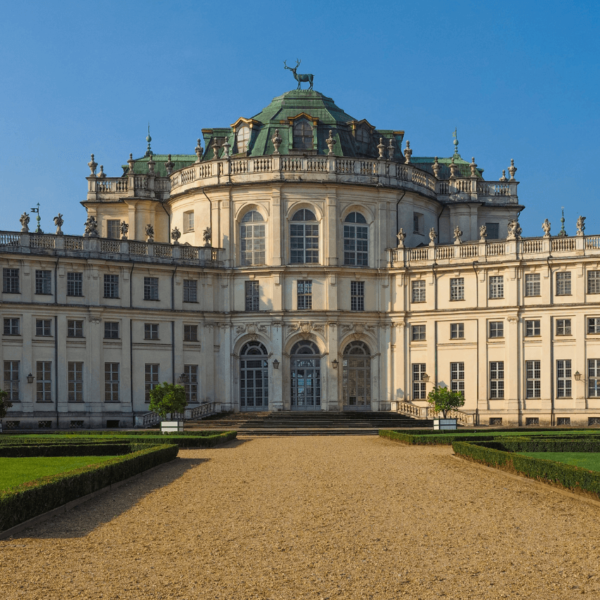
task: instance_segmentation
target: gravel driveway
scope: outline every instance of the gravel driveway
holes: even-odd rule
[[[410,447],[372,436],[263,438],[240,440],[216,449],[181,451],[177,460],[9,540],[0,541],[0,598],[70,599],[77,598],[291,599],[362,598],[456,599],[519,598],[600,598],[600,508],[527,481],[517,481],[452,458],[450,447]]]

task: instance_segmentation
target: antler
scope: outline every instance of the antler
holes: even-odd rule
[[[301,60],[297,59],[297,63],[296,68],[301,64]]]
[[[287,69],[291,69],[287,66],[287,62],[285,59],[284,62],[284,68]]]

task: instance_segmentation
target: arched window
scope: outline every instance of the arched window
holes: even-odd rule
[[[368,266],[368,228],[365,217],[361,213],[353,212],[346,217],[344,225],[344,265]]]
[[[314,213],[308,209],[301,209],[294,214],[290,228],[290,251],[291,249],[290,262],[293,264],[318,263],[318,231],[319,227]]]
[[[296,149],[306,149],[313,150],[313,136],[312,127],[308,120],[304,118],[294,121],[293,132],[293,147]]]
[[[243,411],[260,410],[266,410],[268,406],[268,354],[264,345],[257,341],[250,341],[243,346],[240,353],[240,408]]]
[[[265,265],[265,226],[263,216],[257,211],[253,210],[245,214],[242,220],[240,233],[241,243],[241,262],[242,266],[260,265]]]
[[[320,353],[318,347],[312,341],[304,340],[295,344],[291,351],[291,406],[292,410],[319,410],[321,403]]]
[[[370,410],[371,404],[371,372],[370,363],[371,359],[369,347],[363,342],[359,341],[353,341],[348,344],[344,350],[343,355],[343,391],[344,405],[352,410]]]
[[[242,153],[247,152],[250,138],[250,128],[247,126],[242,126],[238,131],[236,136],[237,146],[237,152]]]
[[[356,131],[355,139],[358,153],[362,154],[366,154],[368,150],[369,142],[370,144],[371,135],[369,131],[363,127],[359,127]]]

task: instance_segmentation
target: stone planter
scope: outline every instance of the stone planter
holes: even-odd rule
[[[184,421],[162,421],[161,424],[161,433],[180,433],[184,431]]]
[[[433,426],[434,430],[457,430],[457,419],[445,419],[434,419],[433,421],[434,425]]]

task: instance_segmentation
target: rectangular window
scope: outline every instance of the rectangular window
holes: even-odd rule
[[[591,334],[600,333],[600,318],[588,318],[588,333]]]
[[[298,310],[307,310],[312,309],[312,280],[302,280],[297,282],[297,302]]]
[[[194,403],[198,402],[198,365],[184,365],[184,372],[186,376],[185,385],[185,389],[187,401],[188,404]]]
[[[83,320],[68,320],[67,337],[72,338],[83,338]]]
[[[491,240],[496,240],[500,238],[499,229],[499,223],[485,223],[486,229],[487,238]]]
[[[3,293],[20,293],[19,280],[19,269],[7,268],[3,268]]]
[[[360,281],[351,281],[351,311],[365,311],[364,294],[365,286],[364,282]]]
[[[51,336],[51,319],[36,319],[36,336]]]
[[[525,275],[525,296],[530,297],[541,296],[540,277],[540,273],[530,273]]]
[[[120,402],[119,393],[119,381],[120,363],[105,363],[105,402]]]
[[[526,399],[541,398],[541,361],[537,360],[526,361]]]
[[[38,295],[49,295],[52,293],[51,284],[51,278],[52,272],[49,270],[36,270],[35,287],[35,293]]]
[[[4,321],[4,330],[3,328],[4,335],[20,335],[20,318],[5,318]]]
[[[8,400],[12,402],[19,402],[19,368],[20,364],[19,361],[4,361],[4,381],[3,390],[8,393]]]
[[[158,278],[154,277],[144,277],[144,300],[156,301],[159,299],[158,290]]]
[[[197,342],[198,340],[198,334],[197,336],[198,329],[197,325],[184,325],[184,341]]]
[[[159,383],[159,364],[145,364],[145,402],[148,403],[150,402],[150,393]]]
[[[504,297],[504,285],[503,276],[489,276],[489,299],[499,299]]]
[[[567,295],[571,295],[571,272],[557,272],[556,275],[556,295],[559,296]]]
[[[450,300],[455,301],[464,300],[464,278],[460,277],[461,278],[452,278],[450,281]]]
[[[119,322],[104,322],[104,339],[119,339]]]
[[[426,325],[413,325],[412,328],[412,340],[415,341],[421,341],[426,339]]]
[[[426,284],[425,280],[416,280],[412,282],[412,303],[426,302]]]
[[[424,233],[424,218],[422,214],[415,212],[413,214],[413,233],[422,234]]]
[[[450,339],[464,339],[464,323],[451,323],[450,326]]]
[[[259,311],[259,281],[245,281],[245,311]]]
[[[460,392],[464,393],[465,387],[465,383],[464,362],[458,362],[450,364],[451,370],[451,391]]]
[[[184,233],[191,232],[195,231],[194,230],[194,211],[184,212]]]
[[[145,323],[144,326],[145,340],[159,340],[158,331],[158,324]]]
[[[51,385],[51,371],[52,363],[49,361],[38,361],[36,364],[36,402],[52,402]]]
[[[499,322],[489,322],[489,338],[499,338],[504,337],[503,327],[504,323],[501,321]]]
[[[183,302],[197,303],[197,280],[183,280]]]
[[[600,397],[600,359],[588,359],[588,397]]]
[[[540,320],[525,320],[525,336],[528,337],[540,336],[541,329],[540,326]]]
[[[83,274],[75,272],[68,272],[67,275],[67,296],[83,297]]]
[[[108,219],[107,222],[107,238],[112,239],[120,239],[120,220]]]
[[[571,398],[571,359],[567,360],[557,360],[557,398]]]
[[[490,399],[504,399],[504,361],[495,361],[490,363]]]
[[[413,379],[413,400],[422,400],[426,399],[426,382],[421,379],[426,372],[426,364],[422,363],[413,363],[412,367]]]
[[[588,287],[587,294],[596,294],[600,293],[600,271],[588,271],[587,275]]]
[[[68,362],[68,402],[83,402],[83,362]]]
[[[104,298],[119,298],[119,276],[115,274],[104,274]]]
[[[556,336],[564,336],[571,335],[571,319],[557,319],[556,324]]]

